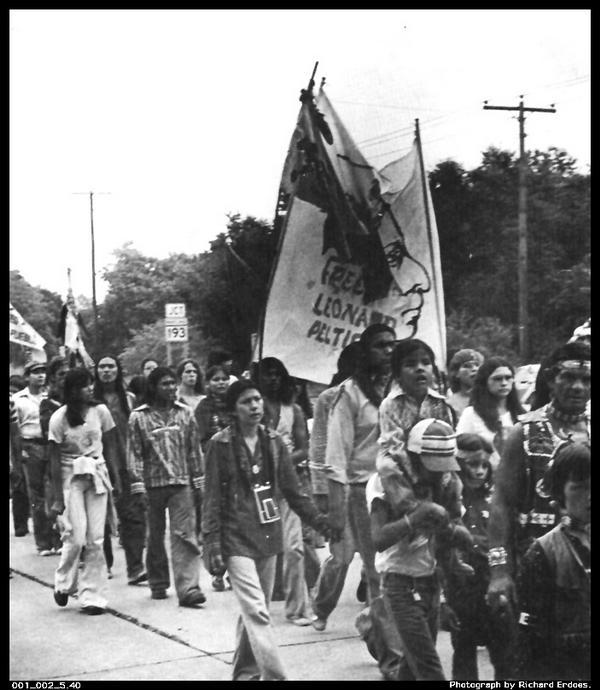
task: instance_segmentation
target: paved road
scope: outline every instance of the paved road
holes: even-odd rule
[[[127,586],[123,549],[113,540],[115,557],[114,578],[109,581],[109,612],[99,617],[80,614],[75,598],[64,608],[57,607],[53,599],[53,575],[58,557],[37,556],[32,536],[15,538],[10,520],[10,564],[14,572],[10,581],[10,641],[9,678],[16,680],[230,680],[234,644],[234,631],[239,609],[232,591],[212,592],[209,573],[202,571],[201,585],[207,594],[207,603],[199,610],[179,608],[173,588],[168,590],[169,597],[162,601],[151,600],[148,586]],[[355,592],[360,570],[360,562],[357,556],[352,565],[339,605],[330,618],[327,630],[321,634],[309,628],[299,628],[285,621],[282,602],[272,603],[272,613],[283,660],[291,680],[381,680],[377,666],[358,637],[353,624],[361,605],[356,601]],[[448,634],[441,632],[438,647],[446,673],[450,677],[451,647]],[[493,679],[493,673],[485,650],[479,649],[480,679]],[[318,552],[323,559],[327,552],[325,547]]]

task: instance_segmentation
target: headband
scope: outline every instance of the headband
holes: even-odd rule
[[[564,360],[557,363],[557,366],[566,369],[583,369],[591,371],[591,360],[581,360],[571,359],[569,360]]]

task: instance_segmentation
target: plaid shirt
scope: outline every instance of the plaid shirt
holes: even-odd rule
[[[131,493],[143,493],[145,489],[173,485],[190,485],[195,489],[203,489],[203,458],[197,424],[192,411],[187,405],[175,401],[166,420],[160,412],[146,404],[135,409],[130,415],[128,425],[129,432],[127,444],[127,465],[131,480]]]

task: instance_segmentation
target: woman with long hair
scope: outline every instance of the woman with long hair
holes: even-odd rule
[[[505,439],[510,429],[516,424],[519,415],[525,412],[521,404],[514,384],[515,370],[511,363],[500,357],[489,357],[480,367],[476,375],[471,395],[471,405],[466,407],[459,420],[456,428],[457,434],[468,433],[478,434],[494,446],[495,451],[490,458],[494,470],[497,468]]]
[[[228,570],[233,590],[241,609],[236,632],[236,647],[233,660],[233,680],[286,680],[286,674],[279,653],[269,611],[276,566],[276,555],[284,550],[280,506],[284,497],[292,509],[316,529],[328,533],[328,523],[309,497],[301,492],[296,474],[281,436],[263,425],[263,398],[256,383],[242,379],[230,384],[226,396],[226,406],[232,417],[232,424],[209,441],[206,459],[205,490],[203,513],[204,554],[210,574],[221,575]]]
[[[190,406],[192,410],[195,410],[200,401],[204,398],[203,376],[199,365],[194,359],[184,359],[178,366],[176,371],[178,384],[177,395],[178,400]]]
[[[225,397],[229,384],[229,375],[223,365],[213,365],[206,370],[206,395],[198,404],[195,410],[195,416],[198,424],[200,440],[203,452],[206,452],[208,442],[215,433],[227,427],[231,421],[225,405]]]
[[[69,596],[77,594],[83,612],[93,615],[104,613],[107,603],[106,595],[107,571],[102,549],[107,510],[112,512],[112,488],[107,465],[111,465],[116,490],[121,490],[118,469],[115,465],[114,432],[115,424],[107,407],[93,399],[92,374],[84,368],[76,368],[67,372],[64,383],[64,404],[51,416],[49,424],[49,453],[54,489],[54,500],[51,513],[58,518],[61,527],[62,549],[61,558],[55,574],[54,599],[58,606],[66,606]],[[85,546],[81,573],[78,567],[81,550]]]
[[[225,396],[229,385],[230,376],[224,366],[217,364],[209,367],[206,371],[206,396],[200,401],[195,410],[195,417],[198,425],[200,441],[203,453],[206,453],[208,443],[214,434],[226,428],[231,421],[229,413],[226,408]],[[224,576],[217,575],[212,578],[212,586],[214,590],[220,592],[226,589]],[[197,515],[197,522],[201,525],[201,515]]]

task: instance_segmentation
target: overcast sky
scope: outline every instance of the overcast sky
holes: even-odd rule
[[[106,293],[100,272],[114,260],[112,251],[128,242],[145,254],[161,258],[175,252],[196,253],[206,250],[211,239],[226,229],[228,212],[272,220],[282,166],[299,107],[298,97],[318,59],[317,85],[326,76],[326,91],[348,129],[372,164],[380,167],[407,151],[412,141],[415,118],[419,118],[427,170],[446,158],[454,159],[468,169],[477,166],[489,145],[518,151],[517,113],[482,110],[483,104],[517,106],[522,93],[527,107],[556,107],[556,114],[530,113],[526,119],[527,149],[562,148],[578,160],[582,172],[590,172],[590,10],[19,10],[10,12],[10,268],[19,270],[29,282],[65,295],[70,266],[75,294],[92,295],[89,191],[93,191],[98,300]]]

